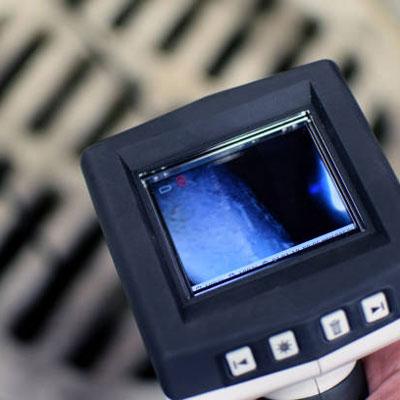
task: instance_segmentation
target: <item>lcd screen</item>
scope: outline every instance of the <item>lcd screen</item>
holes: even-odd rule
[[[288,123],[265,128],[240,137],[191,160],[147,174],[142,181],[150,194],[176,253],[191,290],[194,294],[232,281],[261,268],[273,268],[276,261],[359,229],[341,191],[316,143],[311,122],[306,116]]]

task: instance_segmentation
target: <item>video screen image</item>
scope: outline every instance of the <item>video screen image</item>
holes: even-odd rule
[[[168,232],[192,291],[196,293],[229,282],[257,269],[273,267],[273,262],[336,237],[357,229],[337,187],[312,139],[307,123],[302,123],[293,128],[256,138],[249,142],[236,144],[228,149],[207,155],[153,175],[147,178],[145,183]]]

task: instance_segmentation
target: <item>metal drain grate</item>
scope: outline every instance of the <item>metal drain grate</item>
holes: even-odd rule
[[[400,114],[400,97],[398,72],[400,61],[400,15],[397,2],[389,0],[338,0],[328,5],[317,0],[44,0],[30,2],[4,0],[0,4],[0,300],[0,397],[6,399],[150,399],[163,398],[133,320],[124,299],[86,193],[79,169],[79,155],[82,149],[94,141],[209,93],[252,80],[319,58],[332,58],[337,61],[360,102],[396,170],[400,173]]]

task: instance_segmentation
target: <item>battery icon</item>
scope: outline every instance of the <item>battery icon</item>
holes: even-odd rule
[[[172,190],[172,186],[170,185],[164,185],[159,188],[159,193],[161,194],[165,194],[171,191]]]

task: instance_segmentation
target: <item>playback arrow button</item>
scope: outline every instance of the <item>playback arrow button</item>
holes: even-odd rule
[[[380,293],[375,294],[364,299],[361,303],[365,319],[367,323],[372,323],[380,320],[386,318],[390,314],[390,310],[388,304],[386,296],[383,292],[378,292]]]
[[[377,307],[372,307],[371,310],[373,314],[377,314],[376,313],[385,309],[385,307],[382,302],[381,305]]]

